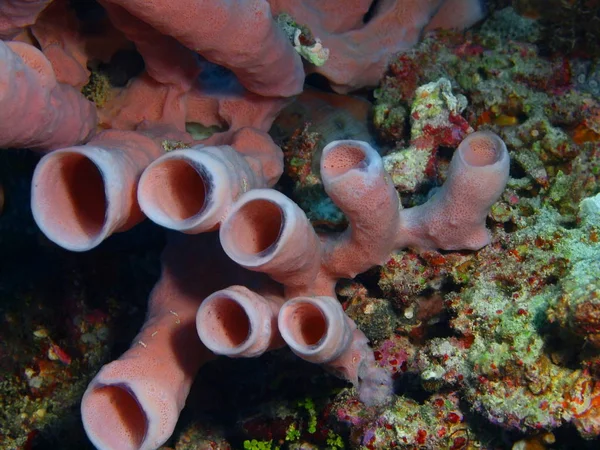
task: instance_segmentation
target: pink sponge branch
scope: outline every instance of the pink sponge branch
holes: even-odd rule
[[[104,366],[90,383],[83,397],[81,408],[82,418],[85,430],[92,443],[100,450],[120,449],[135,450],[147,450],[159,448],[171,435],[185,402],[195,375],[203,364],[214,357],[199,340],[196,331],[196,313],[201,301],[213,292],[233,283],[247,282],[247,274],[224,256],[214,233],[195,236],[172,235],[162,257],[163,267],[161,278],[150,295],[148,315],[143,328],[133,341],[131,348],[117,360]]]
[[[0,124],[0,147],[29,148],[39,150],[49,150],[85,142],[94,132],[97,120],[95,107],[76,90],[70,86],[58,83],[51,65],[42,52],[30,45],[19,42],[0,42]]]
[[[357,327],[347,317],[336,299],[326,296],[317,296],[315,297],[297,297],[286,302],[279,313],[279,326],[283,337],[292,351],[305,360],[315,363],[327,363],[337,360],[349,348],[353,331]],[[355,381],[356,377],[352,376],[348,380]]]
[[[257,189],[242,195],[235,204],[220,230],[220,237],[224,252],[237,263],[251,270],[265,273],[284,284],[286,297],[291,299],[283,305],[279,313],[278,327],[283,339],[298,356],[312,362],[321,363],[327,368],[355,385],[364,401],[369,404],[379,403],[389,398],[391,382],[388,374],[377,368],[366,337],[344,313],[339,302],[335,298],[335,284],[337,279],[329,273],[326,264],[332,259],[324,257],[320,240],[303,211],[292,201],[277,191],[270,189]],[[230,329],[234,324],[220,325],[225,330]],[[348,256],[355,260],[361,257],[353,254]],[[360,251],[357,245],[354,250]]]
[[[268,3],[264,0],[181,0],[177,1],[161,0],[149,2],[145,0],[104,0],[103,3],[118,5],[164,34],[173,37],[190,49],[200,54],[210,61],[232,70],[246,89],[258,94],[268,96],[291,96],[301,93],[304,79],[304,72],[300,58],[291,45],[284,34],[273,21]]]
[[[391,179],[384,169],[380,155],[366,142],[344,140],[331,142],[323,150],[320,163],[321,175],[326,192],[333,201],[345,214],[349,221],[349,226],[343,233],[336,235],[328,235],[325,240],[324,257],[324,269],[332,279],[351,278],[375,265],[384,263],[390,254],[390,243],[394,240],[399,224],[400,203]],[[355,256],[360,253],[360,258]]]
[[[117,4],[108,1],[103,3],[104,7],[110,18],[112,24],[127,37],[127,39],[134,43],[138,52],[142,55],[145,69],[149,76],[160,84],[169,85],[175,85],[181,87],[192,84],[198,75],[199,71],[196,55],[173,38],[162,34]]]
[[[439,28],[454,28],[463,29],[470,26],[483,17],[484,12],[481,6],[482,0],[384,0],[366,2],[359,0],[309,0],[305,1],[289,0],[270,0],[272,10],[275,15],[283,13],[289,14],[299,24],[306,25],[314,36],[322,41],[322,45],[329,50],[329,58],[322,66],[307,66],[308,71],[320,73],[329,79],[335,92],[344,93],[367,86],[376,86],[380,81],[392,55],[409,49],[417,43],[424,31]]]
[[[194,318],[198,302],[180,290],[171,279],[173,275],[165,272],[161,280],[152,292],[149,305],[148,318],[130,349],[117,360],[103,367],[90,384],[83,397],[81,406],[83,423],[88,436],[97,449],[156,449],[170,437],[185,401],[194,376],[201,364],[210,358],[210,353],[201,346],[193,331]]]
[[[510,160],[505,143],[494,133],[482,131],[470,134],[461,142],[452,159],[446,182],[425,204],[401,211],[401,222],[395,246],[401,248],[409,246],[424,249],[442,248],[448,250],[466,249],[475,250],[486,246],[491,240],[490,234],[485,225],[485,221],[490,208],[501,195],[508,180]]]
[[[233,202],[243,193],[250,189],[272,186],[279,178],[283,169],[283,160],[281,151],[265,132],[243,127],[233,135],[232,145],[208,146],[199,145],[191,148],[172,151],[159,158],[147,167],[141,177],[137,193],[139,204],[146,215],[156,223],[168,228],[191,234],[209,231],[217,228],[227,214]]]
[[[279,97],[264,97],[244,89],[234,75],[205,60],[171,36],[164,35],[117,4],[106,2],[104,4],[112,23],[132,41],[144,60],[145,72],[133,80],[106,104],[100,111],[102,125],[108,127],[135,130],[169,126],[185,135],[186,126],[191,122],[209,126],[228,127],[227,131],[214,134],[206,144],[215,145],[231,144],[232,135],[241,128],[250,126],[264,131],[268,131],[276,115],[287,103],[287,99]]]
[[[325,368],[340,377],[353,383],[358,389],[361,400],[368,405],[380,404],[391,398],[392,388],[391,378],[387,372],[376,365],[372,351],[368,345],[368,340],[364,334],[344,312],[338,300],[332,297],[318,296],[320,297],[297,297],[285,303],[280,311],[278,324],[282,335],[292,351],[307,361],[324,364]]]
[[[85,145],[58,150],[44,156],[37,165],[33,176],[31,205],[34,218],[41,231],[51,240],[64,248],[74,251],[85,251],[95,247],[114,232],[125,231],[141,221],[144,217],[137,203],[136,194],[138,180],[144,168],[153,160],[163,153],[162,147],[152,139],[139,133],[134,132],[110,130],[104,132]]]
[[[197,331],[201,341],[212,351],[216,354],[232,357],[256,357],[269,350],[281,347],[285,344],[278,330],[277,321],[278,314],[284,300],[281,293],[276,293],[261,295],[242,286],[233,286],[216,292],[204,300],[198,310],[196,318]]]
[[[137,193],[140,206],[146,215],[154,222],[167,228],[191,234],[209,231],[217,228],[233,202],[243,191],[246,187],[260,187],[265,186],[255,176],[245,159],[229,146],[207,147],[200,145],[192,148],[172,151],[152,163],[142,174]]]
[[[381,157],[371,146],[364,142],[346,140],[332,142],[324,148],[321,160],[321,174],[326,192],[347,216],[350,223],[348,229],[341,233],[317,236],[305,215],[290,199],[277,192],[265,189],[246,194],[234,205],[221,230],[220,237],[225,250],[230,257],[246,268],[266,273],[286,286],[286,295],[291,298],[300,295],[323,295],[334,296],[334,288],[337,280],[344,277],[351,278],[373,266],[385,262],[391,250],[400,224],[399,214],[400,208],[399,200],[390,178],[383,168]]]
[[[334,296],[335,283],[341,277],[353,277],[358,273],[385,261],[393,250],[408,247],[455,249],[476,249],[487,245],[491,239],[484,222],[491,206],[500,196],[508,179],[509,159],[506,147],[499,137],[489,132],[476,132],[467,137],[460,145],[451,163],[446,183],[423,205],[403,211],[390,178],[383,169],[381,158],[367,143],[354,141],[335,141],[324,149],[321,162],[321,173],[326,191],[347,216],[349,223],[348,229],[339,234],[317,236],[305,215],[295,203],[279,192],[269,189],[258,189],[243,194],[233,205],[220,230],[221,242],[226,253],[239,264],[251,270],[266,273],[286,286],[286,297],[322,295]]]
[[[220,240],[226,254],[240,265],[251,270],[265,273],[286,286],[286,296],[291,297],[296,289],[304,289],[312,284],[320,268],[320,244],[317,236],[303,211],[292,201],[284,195],[272,189],[256,189],[243,194],[234,205],[220,229]]]

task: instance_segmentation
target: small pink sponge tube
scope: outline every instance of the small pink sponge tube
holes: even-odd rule
[[[275,280],[285,285],[287,289],[302,288],[313,283],[320,266],[320,248],[319,239],[303,211],[291,200],[281,193],[272,189],[256,189],[243,194],[232,207],[230,212],[220,228],[220,238],[224,251],[233,261],[250,270],[266,273]]]
[[[33,174],[31,204],[33,216],[39,228],[49,239],[65,249],[76,251],[85,251],[94,248],[114,232],[125,231],[141,221],[144,217],[136,201],[137,183],[143,169],[163,152],[162,148],[150,138],[135,132],[110,130],[104,132],[85,145],[58,150],[43,156]]]
[[[268,350],[281,347],[285,344],[277,328],[277,319],[280,307],[283,303],[283,298],[271,296],[267,298],[252,291],[242,286],[233,286],[216,292],[204,300],[198,310],[196,318],[196,325],[199,337],[206,347],[216,354],[232,357],[258,357]]]
[[[504,189],[508,180],[510,160],[505,143],[496,134],[486,131],[481,131],[470,134],[462,141],[453,156],[445,183],[425,204],[401,211],[401,224],[397,240],[397,247],[405,247],[409,246],[424,249],[442,248],[448,250],[468,249],[475,250],[489,244],[491,238],[485,224],[486,217],[492,205],[498,200]]]
[[[349,348],[352,338],[353,329],[338,300],[331,297],[320,296],[316,297],[297,297],[286,302],[279,312],[278,322],[281,335],[292,351],[303,359],[318,364],[327,363],[338,359]]]
[[[93,104],[87,100],[75,89],[70,86],[58,83],[51,65],[42,52],[30,45],[20,42],[0,42],[0,147],[28,148],[36,150],[49,150],[78,144],[84,142],[94,133],[97,121],[96,110]]]
[[[137,194],[141,209],[152,221],[167,228],[191,234],[209,231],[218,227],[237,198],[248,189],[265,186],[264,180],[257,178],[244,158],[229,146],[210,147],[196,146],[189,149],[175,150],[164,155],[149,165],[140,178]]]
[[[366,336],[344,312],[339,301],[331,297],[320,296],[318,297],[298,297],[286,302],[279,312],[278,324],[282,336],[293,352],[303,359],[311,362],[324,364],[325,368],[338,376],[351,382],[357,387],[361,400],[368,405],[382,404],[391,398],[392,390],[392,376],[384,369],[377,366]]]
[[[390,245],[394,240],[399,224],[399,199],[391,179],[384,169],[380,155],[366,142],[351,140],[333,141],[323,149],[320,165],[322,178],[325,190],[334,203],[341,209],[348,219],[349,227],[340,235],[336,235],[326,240],[324,269],[335,278],[351,278],[375,265],[382,264],[389,257]]]
[[[283,170],[283,160],[281,151],[267,134],[258,130],[246,127],[238,130],[230,137],[231,145],[209,146],[198,145],[191,148],[172,151],[157,159],[143,172],[138,188],[138,200],[141,208],[150,219],[161,226],[189,234],[195,234],[217,229],[228,213],[232,204],[243,193],[251,189],[271,186],[277,182]]]

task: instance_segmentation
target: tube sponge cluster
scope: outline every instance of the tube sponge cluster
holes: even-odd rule
[[[349,278],[387,259],[393,250],[405,247],[432,248],[479,248],[491,240],[484,223],[488,209],[500,195],[508,178],[509,156],[502,140],[490,132],[477,132],[469,135],[457,149],[445,184],[424,205],[404,210],[378,153],[368,143],[357,141],[335,141],[324,149],[321,160],[321,173],[326,191],[347,217],[350,225],[341,233],[316,233],[302,210],[284,194],[265,186],[266,180],[254,185],[247,180],[262,178],[250,171],[247,164],[228,163],[231,148],[208,147],[179,150],[175,157],[168,153],[155,160],[140,177],[162,187],[177,182],[176,189],[166,190],[170,203],[188,202],[187,206],[178,205],[195,223],[184,231],[198,236],[181,237],[165,251],[162,279],[152,293],[148,320],[130,350],[117,361],[104,367],[90,385],[81,406],[87,433],[98,448],[113,448],[113,442],[128,442],[123,448],[154,449],[170,436],[196,371],[212,354],[233,357],[255,357],[286,344],[299,357],[318,364],[357,387],[359,397],[366,405],[379,405],[392,399],[391,375],[377,365],[365,335],[344,312],[334,292],[338,278]],[[109,427],[101,426],[107,416],[114,422],[120,413],[137,419],[121,420]],[[186,218],[174,213],[173,223],[162,222],[177,230]],[[147,195],[156,199],[156,191],[139,185],[138,198]],[[232,192],[218,185],[224,180],[240,180]],[[181,166],[174,169],[177,176],[173,177],[171,161],[190,166],[183,177]],[[135,414],[124,414],[123,405],[134,405]],[[125,397],[128,401],[112,402],[113,396]],[[215,153],[224,165],[213,163]],[[177,254],[177,268],[171,260]],[[216,209],[220,213],[202,215]],[[218,233],[202,232],[218,228]],[[199,285],[203,295],[195,295]]]

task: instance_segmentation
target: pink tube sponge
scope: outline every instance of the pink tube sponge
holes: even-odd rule
[[[505,144],[500,137],[491,132],[482,131],[471,134],[461,142],[452,159],[446,182],[425,204],[401,211],[401,224],[397,240],[397,247],[411,246],[424,249],[442,248],[448,250],[467,249],[476,250],[488,244],[491,238],[485,225],[485,221],[490,208],[502,194],[508,179],[510,160]]]
[[[343,233],[336,235],[328,235],[325,239],[324,269],[334,278],[351,278],[375,265],[383,263],[389,256],[390,244],[393,240],[399,225],[399,199],[391,179],[384,169],[381,157],[368,143],[354,140],[333,141],[324,148],[321,158],[321,175],[326,192],[333,201],[344,213],[350,222],[349,226]],[[355,257],[360,253],[360,258]]]
[[[153,162],[143,173],[138,188],[137,194],[140,206],[146,215],[154,222],[165,227],[190,234],[205,232],[217,228],[225,216],[234,200],[247,188],[264,186],[264,181],[257,179],[245,159],[229,146],[207,147],[201,145],[190,148],[172,151]]]
[[[396,248],[408,246],[455,248],[474,248],[490,241],[484,222],[489,208],[502,192],[508,176],[509,160],[505,145],[499,137],[489,132],[478,132],[467,137],[456,150],[445,185],[424,205],[403,211],[378,153],[364,142],[339,141],[324,151],[321,168],[325,186],[334,201],[348,215],[349,229],[341,233],[317,235],[302,210],[283,194],[272,189],[254,189],[242,194],[232,205],[220,227],[219,236],[222,249],[237,264],[256,272],[263,272],[282,284],[288,301],[282,305],[277,295],[275,301],[242,287],[239,281],[229,280],[228,287],[212,293],[193,316],[196,330],[206,344],[219,353],[234,356],[253,356],[281,343],[276,330],[298,356],[324,366],[356,386],[361,400],[369,405],[382,404],[390,399],[392,392],[392,375],[377,364],[364,334],[344,312],[335,295],[335,285],[338,279],[375,264]],[[143,345],[135,346],[117,362],[106,366],[91,384],[84,398],[82,414],[88,435],[99,448],[110,448],[120,442],[126,448],[148,448],[162,444],[172,430],[197,365],[180,374],[182,360],[173,356],[184,347],[197,345],[190,341],[183,346],[168,346],[155,339],[169,333],[171,310],[190,323],[190,304],[207,296],[196,293],[180,302],[178,285],[171,283],[162,296],[153,294],[148,321],[139,337]],[[202,248],[175,249],[172,253],[179,266],[163,273],[160,285],[167,283],[174,274],[185,273],[192,286],[198,286],[198,273],[209,273],[208,282],[220,277],[230,278],[234,272],[221,266],[219,250],[208,245]],[[202,268],[190,264],[190,253],[204,262]],[[147,341],[155,345],[155,352],[145,352]],[[276,328],[273,319],[279,308]],[[138,366],[152,368],[143,372]]]
[[[358,390],[360,399],[368,405],[382,404],[390,398],[392,393],[392,381],[389,373],[377,365],[365,335],[345,313],[337,299],[325,296],[316,297],[297,297],[285,303],[279,313],[278,323],[282,336],[293,352],[307,361],[324,364],[325,368],[342,378],[351,382]]]
[[[301,93],[304,80],[304,73],[301,60],[282,31],[277,26],[272,18],[269,6],[266,0],[229,0],[225,1],[203,0],[161,0],[149,2],[145,0],[103,0],[103,2],[119,5],[160,32],[173,37],[186,46],[210,61],[228,68],[234,72],[243,86],[251,91],[264,96],[291,96]]]
[[[278,324],[282,337],[297,355],[309,361],[323,364],[330,370],[353,383],[358,389],[360,398],[367,404],[381,404],[387,400],[391,392],[391,375],[377,365],[365,336],[345,314],[335,296],[335,285],[339,278],[351,277],[385,260],[393,250],[410,246],[425,248],[477,249],[489,243],[490,237],[484,223],[489,209],[502,193],[508,178],[509,158],[505,144],[498,136],[488,132],[477,132],[467,137],[459,146],[451,163],[446,183],[426,204],[403,211],[389,175],[385,172],[380,155],[364,141],[334,141],[322,151],[321,174],[326,192],[348,218],[349,226],[344,232],[316,235],[303,212],[281,193],[268,189],[253,190],[241,196],[220,228],[221,242],[226,253],[239,264],[251,270],[264,272],[283,284],[289,301],[280,308]]]
[[[272,289],[274,283],[262,276],[245,271],[225,256],[214,233],[191,235],[169,234],[168,243],[162,256],[162,275],[150,296],[147,317],[142,329],[130,347],[119,359],[104,366],[90,383],[83,397],[81,411],[85,431],[95,447],[101,450],[123,449],[130,450],[149,450],[159,448],[170,437],[185,403],[193,380],[201,366],[215,356],[199,341],[196,329],[196,314],[201,302],[215,292],[229,291],[228,286],[259,282],[266,297],[277,296],[278,289]]]
[[[196,300],[182,293],[164,277],[153,291],[148,319],[129,350],[117,360],[105,365],[91,382],[83,397],[81,407],[83,424],[89,438],[97,449],[153,450],[159,447],[170,437],[183,407],[194,376],[201,364],[210,358],[209,353],[203,349],[196,336],[188,332],[187,338],[182,338],[183,330],[190,329],[193,324]],[[183,349],[191,353],[184,355]],[[165,304],[166,308],[155,307]]]
[[[81,414],[85,430],[92,444],[99,449],[153,450],[160,447],[171,435],[184,405],[195,375],[203,364],[214,357],[198,339],[195,329],[196,312],[201,300],[211,293],[232,283],[239,282],[241,270],[228,261],[220,250],[214,235],[172,236],[162,256],[162,273],[159,281],[150,295],[148,313],[144,326],[133,342],[130,349],[117,360],[105,365],[90,383],[82,399]],[[219,268],[216,273],[199,278],[198,274],[207,274],[215,267]]]
[[[241,195],[248,190],[270,186],[276,182],[282,173],[283,165],[281,150],[277,147],[266,133],[248,128],[242,128],[233,135],[232,145],[206,146],[199,145],[191,148],[172,151],[160,157],[146,168],[141,177],[137,193],[139,204],[146,215],[154,222],[168,228],[191,234],[209,231],[217,228],[227,215],[232,204]]]
[[[245,194],[237,201],[221,228],[221,241],[227,254],[238,263],[251,270],[264,272],[285,285],[288,298],[303,295],[334,295],[335,280],[343,277],[352,278],[358,273],[384,261],[388,256],[399,225],[399,201],[390,178],[384,171],[381,157],[368,143],[356,141],[335,141],[324,148],[321,161],[321,173],[325,189],[332,199],[348,217],[350,224],[346,232],[317,236],[306,216],[295,203],[280,193],[272,190],[263,189]]]
[[[324,47],[330,50],[330,58],[321,66],[307,66],[307,71],[319,73],[329,79],[334,90],[340,94],[367,86],[376,86],[380,81],[392,55],[409,49],[417,43],[426,27],[435,28],[454,28],[463,29],[470,26],[482,17],[484,12],[479,0],[382,0],[375,2],[367,2],[359,0],[309,0],[305,1],[291,0],[270,0],[272,10],[274,14],[288,13],[296,22],[307,26],[311,31],[312,35],[321,40]]]
[[[297,287],[305,287],[313,282],[318,272],[320,263],[319,257],[320,247],[317,235],[301,209],[292,201],[284,195],[272,189],[254,189],[242,195],[234,205],[220,229],[220,239],[224,250],[229,257],[242,266],[250,270],[266,273],[275,280],[285,285],[288,290]]]
[[[94,133],[97,120],[96,110],[93,104],[87,100],[75,89],[70,86],[58,83],[51,65],[42,52],[31,45],[19,42],[0,42],[0,147],[28,148],[38,150],[49,150],[78,144],[85,141]]]
[[[144,218],[136,199],[137,183],[143,169],[163,152],[162,148],[150,138],[135,132],[110,130],[100,134],[86,145],[61,149],[48,154],[40,160],[33,174],[31,206],[34,219],[42,232],[51,240],[64,248],[74,251],[85,251],[95,247],[114,232],[127,230]]]
[[[353,325],[347,318],[342,309],[339,301],[331,297],[320,296],[316,297],[297,297],[285,303],[279,313],[279,326],[283,337],[292,351],[307,361],[318,363],[327,363],[338,359],[349,347],[352,339]],[[354,376],[350,376],[349,381],[357,381]]]
[[[201,341],[212,351],[216,354],[232,357],[256,357],[271,349],[282,347],[284,343],[277,326],[277,317],[284,300],[280,295],[275,296],[271,295],[263,296],[242,286],[233,286],[216,292],[204,300],[198,310],[196,318],[196,327]]]

